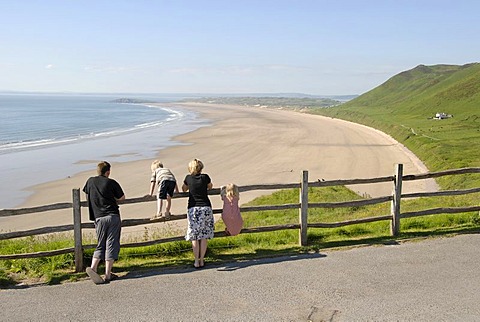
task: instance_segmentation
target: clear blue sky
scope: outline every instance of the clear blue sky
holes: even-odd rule
[[[379,85],[394,75],[419,65],[450,64],[460,65],[480,61],[480,1],[414,0],[228,0],[110,1],[0,0],[0,90],[35,91],[172,93],[266,93],[290,92],[325,95],[361,94]]]

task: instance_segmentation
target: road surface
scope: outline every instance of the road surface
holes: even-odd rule
[[[207,265],[202,271],[191,268],[164,269],[141,274],[130,273],[107,285],[95,285],[89,280],[53,286],[43,286],[0,291],[0,321],[253,321],[480,321],[480,258],[479,254],[480,234],[467,234],[453,237],[437,238],[339,250],[326,250],[321,253],[227,263],[222,265]]]

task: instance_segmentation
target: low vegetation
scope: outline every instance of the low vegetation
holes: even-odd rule
[[[308,112],[339,118],[367,125],[384,131],[409,148],[433,171],[469,167],[480,167],[478,148],[480,144],[480,63],[461,66],[440,65],[427,67],[422,65],[393,77],[382,85],[344,104],[327,108],[317,102],[295,98],[286,100],[255,98],[215,99],[203,99],[204,102],[256,105],[297,109],[307,108]],[[329,229],[311,228],[308,232],[309,246],[298,247],[298,229],[264,233],[244,234],[234,237],[215,238],[209,244],[207,262],[239,261],[258,257],[307,252],[320,252],[326,248],[391,242],[388,221]],[[38,281],[53,283],[84,278],[84,273],[73,273],[74,261],[72,254],[42,258],[0,261],[0,288],[23,281]],[[161,267],[188,267],[192,264],[191,243],[181,241],[143,247],[122,249],[116,268],[120,273],[146,269],[157,269]],[[477,212],[451,215],[437,215],[407,219],[402,219],[400,239],[475,231],[480,228],[480,217]],[[73,241],[68,234],[58,234],[49,236],[0,241],[0,254],[22,253],[73,247]],[[313,209],[309,211],[309,223],[334,222],[359,218],[385,215],[390,213],[390,203],[370,206],[332,209]],[[402,212],[439,207],[457,207],[478,205],[479,193],[463,196],[407,200],[402,203]],[[294,223],[298,223],[298,210],[266,211],[244,213],[245,227],[254,227]],[[310,188],[309,202],[338,202],[362,198],[343,186],[323,188]],[[298,202],[298,189],[280,191],[255,199],[247,205],[268,205],[294,203]],[[443,189],[471,188],[480,186],[480,175],[464,175],[443,177],[437,181]],[[147,229],[141,239],[150,240],[170,235],[176,236],[183,235],[182,231]],[[452,114],[452,118],[441,120],[431,119],[437,113]],[[85,252],[85,265],[91,259],[92,250]],[[95,244],[93,237],[89,240],[84,237],[85,244]],[[220,221],[215,228],[220,231],[224,228]]]
[[[253,107],[280,108],[300,110],[318,107],[327,107],[340,105],[341,101],[332,98],[314,97],[237,97],[208,97],[206,98],[200,98],[195,100],[195,102],[203,103],[216,104],[237,105]]]
[[[380,86],[343,105],[332,108],[318,108],[310,111],[314,113],[347,120],[373,127],[387,133],[406,146],[420,158],[431,171],[436,171],[468,167],[480,167],[480,159],[478,155],[478,146],[480,146],[480,64],[469,64],[462,66],[441,65],[431,66],[420,66],[396,75]],[[480,186],[480,177],[472,175],[440,178],[437,182],[445,189],[456,189]],[[443,120],[434,119],[435,113],[444,113],[454,116]]]

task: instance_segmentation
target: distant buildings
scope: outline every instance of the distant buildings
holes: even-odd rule
[[[437,119],[440,120],[453,117],[454,116],[449,114],[443,113],[436,113],[434,118],[433,116],[433,119]]]

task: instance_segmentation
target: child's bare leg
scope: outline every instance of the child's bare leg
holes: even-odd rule
[[[171,204],[171,199],[172,199],[170,195],[167,195],[166,204],[166,212],[164,213],[169,214],[170,214]]]
[[[159,198],[157,200],[157,216],[161,216],[162,212],[163,200]]]

